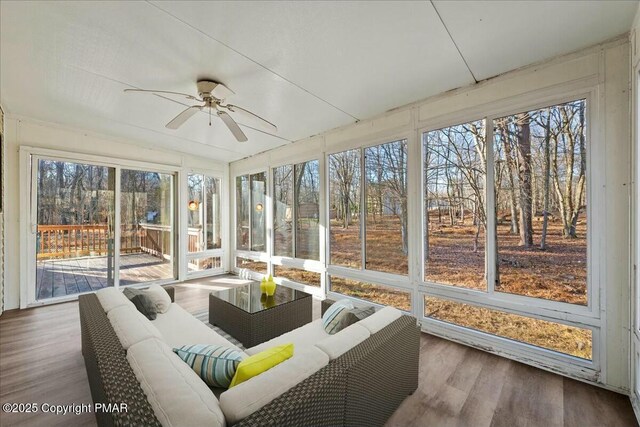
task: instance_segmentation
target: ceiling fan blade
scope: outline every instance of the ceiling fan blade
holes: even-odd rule
[[[194,96],[187,94],[177,92],[160,90],[155,90],[135,89],[124,89],[124,92],[134,92],[156,94],[164,94],[177,95],[185,97],[188,99],[194,100],[201,101],[200,99]]]
[[[221,83],[217,83],[213,90],[212,88],[211,94],[216,98],[221,99],[225,99],[230,96],[235,94],[235,92],[234,92],[223,84]]]
[[[248,119],[269,130],[269,131],[276,132],[278,130],[276,125],[250,111],[232,104],[228,104],[223,106],[233,113],[237,113],[238,115]]]
[[[188,120],[192,116],[203,108],[202,106],[191,106],[184,110],[173,119],[165,125],[170,129],[177,129]]]
[[[229,129],[237,140],[237,141],[241,142],[245,142],[249,139],[247,137],[238,125],[229,114],[223,111],[218,111],[217,113],[218,115]]]

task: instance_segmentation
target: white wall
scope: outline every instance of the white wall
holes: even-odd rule
[[[445,328],[431,331],[534,365],[590,381],[621,392],[629,392],[630,262],[630,201],[631,167],[629,74],[630,64],[629,44],[626,36],[598,46],[508,73],[493,79],[433,97],[426,100],[399,108],[373,118],[235,162],[230,165],[230,191],[235,176],[251,171],[263,170],[286,162],[322,158],[327,154],[395,137],[408,137],[410,153],[418,154],[420,129],[441,127],[494,114],[508,114],[556,99],[561,94],[592,94],[591,153],[592,158],[590,202],[598,213],[598,222],[590,220],[591,227],[596,227],[590,262],[594,276],[590,279],[595,293],[590,308],[582,313],[570,312],[541,302],[535,307],[485,297],[479,304],[496,307],[594,329],[601,345],[594,347],[594,367],[587,370],[572,367],[570,363],[557,365],[529,355],[530,349],[494,342],[487,346],[488,341],[476,334],[469,335],[449,333]],[[414,237],[409,247],[414,274],[409,279],[414,290],[414,299],[429,289],[421,282],[421,233],[409,233]],[[419,173],[411,172],[411,162],[409,173],[413,180],[409,188],[413,202],[410,207],[410,220],[416,229],[421,228],[420,183]],[[463,300],[466,291],[457,289],[450,292]],[[414,303],[416,315],[421,316],[422,305]],[[413,159],[414,170],[420,168],[419,157]]]
[[[5,143],[6,147],[5,172],[6,191],[5,206],[5,263],[6,267],[5,282],[5,310],[17,308],[20,306],[20,234],[21,222],[29,219],[20,212],[20,189],[19,150],[21,146],[41,148],[147,162],[172,166],[178,169],[197,169],[215,172],[219,171],[225,178],[228,173],[228,165],[211,159],[216,153],[207,153],[202,157],[196,157],[180,153],[157,149],[148,144],[128,141],[95,134],[85,131],[32,120],[7,114],[5,118]]]
[[[633,178],[632,193],[632,216],[631,223],[633,240],[632,245],[632,254],[633,266],[632,271],[636,272],[631,278],[631,314],[630,355],[630,378],[631,400],[636,416],[640,419],[640,366],[640,350],[639,307],[640,283],[637,271],[640,261],[640,253],[639,249],[640,237],[640,213],[637,208],[640,194],[640,187],[637,182],[640,177],[640,170],[638,166],[640,158],[640,131],[640,124],[638,119],[640,100],[638,82],[640,74],[640,49],[638,45],[640,34],[640,5],[639,5],[629,37],[630,41],[631,67],[631,84],[632,90],[631,105],[632,143],[633,155],[632,174]]]

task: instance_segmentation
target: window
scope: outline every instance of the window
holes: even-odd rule
[[[485,197],[486,164],[485,159],[485,139],[484,120],[444,128],[423,133],[424,171],[425,267],[425,281],[477,289],[486,290],[485,269],[485,232],[486,228]]]
[[[425,297],[425,316],[438,320],[474,329],[501,337],[518,341],[581,358],[592,360],[592,331],[590,330],[523,316],[433,297]]]
[[[321,284],[321,274],[319,273],[296,268],[287,267],[280,265],[274,265],[274,276],[284,278],[298,283],[320,288]]]
[[[221,257],[207,257],[197,258],[189,258],[188,263],[188,272],[192,273],[210,270],[214,269],[221,268]]]
[[[266,248],[265,206],[266,200],[266,172],[240,176],[236,178],[236,248],[239,250],[247,250],[264,252]]]
[[[319,163],[317,159],[293,165],[285,165],[273,169],[274,189],[274,254],[278,256],[294,257],[304,259],[319,260],[319,180]]]
[[[286,165],[273,169],[274,191],[274,255],[289,257],[294,257],[293,232],[293,166]]]
[[[365,163],[364,175],[365,179],[365,268],[369,270],[408,275],[408,238],[407,183],[407,140],[401,140],[364,149]]]
[[[586,99],[575,101],[511,115],[494,120],[494,139],[493,144],[495,171],[497,254],[496,290],[509,293],[581,305],[587,305],[587,182]]]
[[[188,174],[188,204],[187,208],[188,226],[188,252],[191,253],[221,248],[220,205],[220,179],[200,174]]]
[[[361,157],[360,150],[350,150],[338,153],[329,156],[329,198],[330,264],[360,269],[362,265],[362,248],[360,218],[361,184]]]
[[[251,250],[265,252],[266,248],[265,206],[266,200],[266,172],[250,175],[251,193]]]
[[[330,278],[330,287],[331,291],[356,298],[367,300],[383,305],[388,305],[406,311],[411,311],[411,296],[410,292],[382,285],[367,283],[360,281],[339,277],[332,275]]]
[[[243,257],[236,257],[236,268],[243,270],[249,270],[257,273],[264,274],[268,274],[268,266],[266,262],[261,261]]]

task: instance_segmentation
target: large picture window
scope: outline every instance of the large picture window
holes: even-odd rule
[[[425,281],[477,289],[486,290],[485,269],[485,232],[486,228],[485,195],[486,166],[484,120],[480,120],[423,133],[423,144],[425,159],[424,181],[425,257]]]
[[[587,305],[587,183],[586,100],[583,99],[507,116],[494,120],[494,137],[493,146],[495,169],[497,252],[496,291],[583,305]]]
[[[365,228],[365,268],[369,270],[408,275],[408,238],[407,181],[407,140],[401,140],[366,148],[364,152],[365,160],[365,213],[366,217]]]
[[[317,159],[293,165],[285,165],[273,169],[274,191],[274,255],[304,259],[319,260],[319,185],[320,181],[319,172],[319,163]]]
[[[247,250],[264,252],[266,249],[265,205],[266,201],[266,172],[262,172],[254,174],[239,176],[236,179],[236,248],[240,250]]]

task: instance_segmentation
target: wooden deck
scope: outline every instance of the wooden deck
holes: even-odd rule
[[[107,257],[84,257],[59,260],[43,260],[37,262],[36,289],[36,295],[38,300],[98,290],[107,286]],[[120,284],[125,285],[146,282],[173,277],[172,264],[166,260],[145,253],[122,255],[120,266]]]

